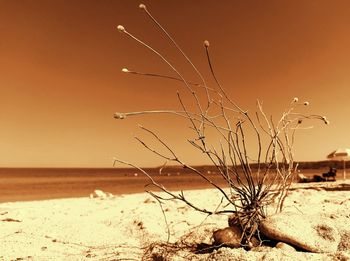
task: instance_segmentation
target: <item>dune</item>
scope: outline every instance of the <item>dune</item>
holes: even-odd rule
[[[0,260],[139,260],[143,259],[163,260],[155,258],[166,255],[171,260],[305,260],[350,260],[350,238],[344,237],[342,244],[343,248],[339,248],[335,253],[312,253],[299,250],[293,251],[287,248],[266,247],[258,248],[248,251],[241,248],[233,249],[224,247],[210,251],[204,251],[200,253],[193,253],[191,246],[202,244],[210,245],[212,241],[211,235],[214,230],[228,226],[228,217],[224,215],[216,216],[208,216],[193,210],[181,202],[167,201],[163,206],[168,226],[166,225],[163,213],[158,202],[146,193],[112,196],[112,195],[95,194],[80,198],[58,199],[35,201],[0,203],[0,229],[1,233]],[[349,194],[350,180],[324,183],[302,184],[294,184],[285,202],[285,211],[302,214],[306,216],[315,215],[331,218],[334,222],[346,226],[350,224],[350,199]],[[215,209],[220,203],[221,198],[219,192],[213,189],[185,191],[185,195],[200,206],[210,209]]]

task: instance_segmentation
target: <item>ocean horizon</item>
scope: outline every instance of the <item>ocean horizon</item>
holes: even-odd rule
[[[117,195],[124,194],[139,193],[145,191],[145,186],[150,183],[149,179],[135,168],[0,168],[0,202],[18,201],[39,200],[59,198],[87,197],[97,189]],[[212,186],[198,175],[190,172],[190,170],[177,167],[168,167],[160,173],[158,168],[144,168],[157,182],[163,184],[168,190],[182,190],[212,188]],[[227,184],[224,180],[218,173],[213,166],[198,166],[197,168],[219,186],[227,188]],[[328,169],[324,167],[319,169],[303,169],[302,173],[307,176],[311,176],[315,174],[320,174]]]

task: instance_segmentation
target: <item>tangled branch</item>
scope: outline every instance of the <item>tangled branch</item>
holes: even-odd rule
[[[330,123],[324,116],[302,113],[297,110],[302,106],[309,106],[309,102],[299,102],[298,98],[294,98],[276,122],[264,112],[262,103],[257,100],[257,109],[252,115],[231,99],[217,78],[209,51],[210,45],[208,41],[203,42],[208,65],[216,86],[212,87],[208,86],[204,78],[197,68],[179,46],[174,39],[154,17],[142,3],[140,7],[170,41],[192,67],[201,80],[201,84],[194,83],[184,78],[179,69],[161,53],[145,42],[126,30],[124,26],[119,25],[118,30],[152,52],[168,65],[175,76],[163,75],[155,73],[145,73],[123,69],[122,72],[151,77],[160,77],[182,82],[185,88],[193,99],[196,110],[192,111],[187,109],[180,94],[176,94],[182,110],[153,110],[122,113],[118,112],[114,114],[114,119],[125,119],[132,116],[140,116],[148,114],[167,114],[187,120],[193,133],[193,137],[187,140],[190,145],[206,156],[230,189],[226,191],[211,180],[206,173],[184,162],[171,146],[154,131],[143,126],[139,126],[143,131],[152,137],[166,152],[162,152],[148,144],[141,138],[134,137],[144,148],[153,154],[173,164],[179,165],[197,175],[221,193],[222,197],[226,202],[219,208],[212,210],[200,207],[187,199],[183,190],[178,194],[172,192],[156,181],[148,172],[133,164],[116,158],[114,163],[121,163],[137,169],[145,175],[150,181],[147,190],[161,205],[168,200],[180,200],[195,210],[209,215],[218,214],[232,214],[235,221],[243,230],[241,245],[249,245],[252,237],[258,233],[257,228],[260,220],[266,217],[266,207],[277,201],[276,211],[282,211],[283,203],[294,177],[297,167],[294,161],[294,155],[293,148],[296,132],[310,127],[303,127],[304,122],[308,120],[322,120],[326,125]],[[208,141],[207,128],[214,130],[216,134],[216,144],[212,144]],[[202,105],[195,89],[196,87],[205,92],[206,100]],[[255,149],[251,149],[246,142],[255,141]],[[153,188],[162,191],[166,196],[154,192]],[[253,132],[253,137],[246,135]]]

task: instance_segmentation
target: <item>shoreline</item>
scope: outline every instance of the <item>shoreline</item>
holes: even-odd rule
[[[133,169],[124,170],[112,169],[41,169],[38,173],[36,169],[14,169],[10,170],[4,169],[0,169],[0,202],[10,202],[40,200],[52,199],[84,197],[88,195],[97,189],[111,193],[115,195],[139,193],[144,192],[145,186],[149,182],[148,178],[141,174],[137,174]],[[161,175],[153,170],[152,175],[156,180],[167,188],[172,191],[212,188],[213,187],[196,174],[184,172],[177,168],[169,168]],[[226,182],[216,173],[212,170],[205,173],[214,183],[223,188],[228,187]],[[323,170],[309,170],[302,173],[309,177],[316,174],[320,174]]]
[[[117,197],[130,195],[148,193],[144,190],[144,186],[139,185],[136,189],[134,188],[129,191],[124,191],[127,189],[122,189],[123,192],[119,193],[113,193],[120,190],[117,186],[113,185],[116,189],[106,190],[102,187],[89,188],[75,192],[70,191],[65,193],[60,192],[56,194],[50,194],[18,195],[14,195],[14,194],[6,196],[5,194],[0,195],[0,204],[4,203],[13,202],[27,202],[48,200],[65,199],[84,198],[88,197],[96,190],[100,190],[107,193],[110,193]],[[337,187],[338,190],[350,191],[350,179],[338,179],[340,180],[325,182],[315,182],[303,183],[293,182],[290,189],[292,191],[299,188],[308,189],[312,189],[316,188],[328,190],[332,190],[333,187]],[[201,182],[193,183],[188,184],[175,184],[171,184],[167,187],[170,191],[174,192],[181,191],[177,189],[180,185],[183,187],[182,191],[199,191],[209,189],[216,189],[208,183]],[[228,189],[229,188],[226,183],[218,185],[224,189]],[[146,180],[145,178],[142,179]]]

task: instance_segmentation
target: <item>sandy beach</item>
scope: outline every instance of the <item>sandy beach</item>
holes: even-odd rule
[[[218,261],[297,261],[302,260],[325,261],[350,261],[350,145],[349,136],[350,123],[345,116],[350,114],[350,51],[350,1],[216,1],[54,0],[0,0],[0,100],[1,136],[0,157],[0,261],[124,261],[128,260],[173,261],[201,260]]]
[[[168,239],[168,232],[159,203],[146,193],[137,194],[119,195],[107,197],[91,197],[87,195],[79,198],[59,199],[19,202],[0,203],[0,229],[1,233],[0,260],[143,260],[153,260],[146,253],[152,243],[165,243]],[[333,182],[300,184],[293,184],[293,188],[286,200],[284,211],[332,218],[335,223],[348,229],[350,234],[350,199],[349,195],[350,181],[340,181]],[[227,221],[227,216],[207,216],[191,209],[180,202],[169,202],[163,205],[167,220],[170,234],[169,243],[175,243],[181,241],[189,244],[210,243],[211,237],[210,231],[228,226]],[[175,251],[169,260],[326,260],[350,260],[350,250],[343,248],[335,253],[318,254],[272,248],[256,251],[251,250],[222,248],[203,254],[194,254],[187,250]],[[214,210],[220,203],[221,198],[217,190],[210,189],[184,191],[185,195],[191,200],[201,206]],[[343,245],[349,247],[350,243],[348,237]]]

